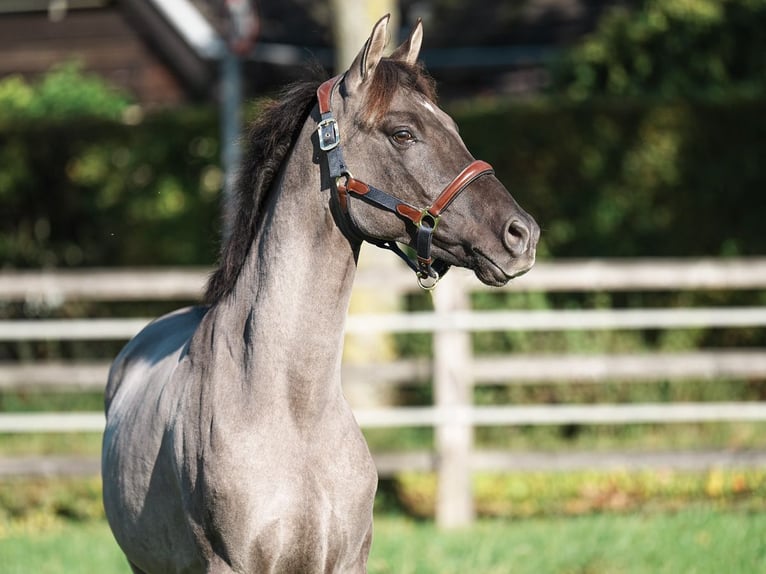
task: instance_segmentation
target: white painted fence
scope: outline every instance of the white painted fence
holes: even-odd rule
[[[473,357],[469,333],[480,331],[549,331],[572,330],[723,327],[765,327],[766,307],[525,311],[471,311],[469,292],[487,289],[466,273],[455,270],[435,289],[433,312],[349,316],[348,333],[393,332],[433,332],[433,360],[410,360],[381,365],[345,365],[344,384],[359,386],[372,371],[377,381],[392,384],[433,379],[435,404],[427,407],[356,409],[357,418],[363,427],[427,426],[436,428],[435,453],[376,454],[379,471],[389,474],[402,469],[435,469],[440,475],[438,521],[446,527],[470,522],[473,512],[469,477],[472,470],[525,468],[531,456],[473,451],[474,426],[511,425],[609,424],[766,420],[766,403],[742,403],[499,406],[481,407],[470,404],[473,384],[525,384],[555,382],[626,380],[641,381],[657,380],[766,377],[766,349],[718,350],[657,355],[565,356],[535,355],[492,357]],[[511,283],[505,290],[564,291],[734,290],[766,288],[766,258],[721,260],[570,261],[538,264],[529,274]],[[24,301],[37,305],[54,307],[67,300],[196,300],[208,273],[204,270],[134,270],[58,272],[17,272],[0,274],[0,301]],[[83,319],[0,321],[0,341],[128,339],[149,321],[141,318]],[[51,389],[60,388],[102,389],[109,363],[0,364],[0,388]],[[0,413],[0,432],[40,432],[99,431],[104,427],[101,413]],[[360,271],[355,289],[382,289],[399,294],[417,290],[412,274],[403,268],[401,273],[379,276],[373,271]],[[588,464],[572,457],[536,457],[537,462],[551,468]],[[632,464],[666,464],[690,460],[650,454],[632,458]],[[748,462],[764,462],[761,454],[743,453]],[[612,458],[614,464],[625,465],[625,456]],[[737,458],[728,453],[727,464]]]

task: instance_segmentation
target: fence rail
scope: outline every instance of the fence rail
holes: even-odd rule
[[[393,313],[383,315],[369,314],[352,315],[347,320],[346,333],[435,333],[449,331],[557,331],[580,330],[629,330],[678,328],[759,327],[766,325],[766,308],[754,307],[735,308],[655,309],[631,309],[486,312],[476,311]],[[0,320],[0,341],[50,340],[127,340],[148,324],[151,319],[139,318],[119,319]]]
[[[510,288],[515,291],[617,291],[747,289],[759,289],[766,286],[766,257],[724,259],[712,258],[689,259],[593,260],[572,260],[537,263],[532,272],[515,280]],[[17,271],[0,273],[0,301],[39,301],[54,305],[69,300],[110,301],[161,300],[198,300],[210,271],[206,268],[134,269],[110,269],[38,271]],[[359,272],[355,285],[357,289],[378,289],[384,285],[387,292],[403,293],[416,291],[411,274],[402,269],[402,273],[378,272],[371,268]],[[474,290],[491,290],[455,269],[450,275],[460,275],[460,282]]]
[[[740,421],[766,421],[766,404],[733,402],[727,403],[634,404],[562,405],[528,406],[466,406],[458,408],[430,407],[391,407],[376,409],[355,409],[355,417],[362,428],[435,427],[452,425],[479,426],[518,426],[522,425],[615,424],[701,422]],[[104,415],[100,413],[84,412],[69,412],[65,413],[7,413],[0,417],[0,433],[59,432],[102,432],[104,425]]]
[[[523,385],[543,383],[571,384],[582,383],[602,383],[610,381],[632,382],[698,380],[766,378],[766,350],[719,350],[665,354],[564,355],[526,355],[474,357],[470,366],[472,378],[470,383],[477,385]],[[36,364],[0,363],[0,389],[11,390],[101,391],[107,378],[109,361],[69,363],[54,361]],[[377,384],[425,384],[433,378],[434,370],[431,361],[424,359],[410,359],[377,364],[345,364],[342,369],[343,385],[349,387],[365,385],[372,377]]]
[[[393,385],[434,382],[434,406],[411,408],[355,409],[362,427],[426,426],[435,428],[435,453],[375,454],[381,475],[401,469],[434,469],[440,474],[437,516],[440,523],[451,527],[471,520],[470,471],[477,469],[524,469],[536,462],[545,468],[615,465],[665,465],[695,467],[707,464],[764,464],[765,453],[713,453],[604,455],[595,458],[585,453],[558,455],[476,452],[472,445],[473,427],[500,425],[619,424],[727,421],[766,421],[766,403],[713,403],[481,406],[472,406],[471,389],[474,385],[507,385],[559,383],[737,378],[766,378],[766,349],[722,349],[662,354],[473,356],[470,333],[484,331],[537,331],[696,328],[758,328],[766,325],[766,307],[728,307],[641,309],[510,311],[479,312],[470,309],[469,293],[486,289],[464,272],[453,271],[434,293],[434,312],[348,316],[348,333],[433,333],[434,360],[403,360],[383,365],[344,365],[344,386],[363,386],[372,373],[376,383]],[[766,257],[725,260],[566,261],[542,264],[507,288],[514,291],[574,292],[605,291],[757,290],[766,288]],[[58,272],[0,272],[0,300],[54,307],[68,301],[197,300],[209,271],[203,269],[105,270]],[[0,321],[0,341],[69,340],[117,340],[130,338],[149,321],[143,318],[83,319]],[[102,390],[108,368],[106,361],[72,363],[0,364],[0,389],[66,390],[71,389]],[[0,432],[47,432],[102,431],[104,420],[100,413],[0,413]],[[410,272],[393,273],[387,270],[384,278],[373,271],[360,271],[355,288],[404,294],[417,290]],[[10,468],[40,468],[44,473],[57,465],[31,459],[11,461]]]

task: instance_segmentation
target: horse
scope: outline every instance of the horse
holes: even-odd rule
[[[422,287],[430,289],[451,265],[467,267],[485,284],[499,286],[532,267],[540,231],[532,217],[522,210],[485,161],[474,160],[461,139],[455,122],[437,106],[434,83],[417,61],[423,35],[421,22],[390,56],[383,57],[389,17],[380,20],[349,69],[337,78],[306,79],[291,86],[262,113],[247,135],[249,144],[234,199],[235,215],[201,305],[178,310],[153,321],[127,344],[112,364],[105,393],[106,424],[102,452],[103,503],[112,532],[134,573],[364,573],[372,539],[372,510],[378,475],[368,448],[341,387],[340,372],[344,325],[360,247],[365,240],[405,258]]]

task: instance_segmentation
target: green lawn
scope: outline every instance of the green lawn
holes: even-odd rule
[[[604,514],[579,517],[528,519],[512,521],[481,521],[471,529],[445,533],[439,532],[431,523],[384,515],[376,520],[375,540],[369,563],[370,574],[400,574],[601,573],[685,573],[710,574],[733,573],[742,574],[766,572],[766,514],[694,506],[674,513],[639,513],[627,515]],[[129,570],[103,521],[59,521],[46,526],[0,533],[0,570],[5,574],[128,574]],[[43,531],[30,536],[25,530]]]
[[[437,574],[480,573],[484,574],[519,573],[541,574],[548,573],[708,573],[713,574],[766,572],[766,516],[728,511],[694,508],[671,514],[597,515],[583,517],[532,519],[509,522],[483,521],[469,531],[439,534],[432,525],[385,519],[377,521],[376,539],[370,561],[370,573],[430,573]]]

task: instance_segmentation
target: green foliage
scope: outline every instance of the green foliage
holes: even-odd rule
[[[0,195],[4,208],[0,216],[0,260],[12,267],[56,267],[211,263],[215,253],[218,195],[222,178],[218,163],[217,127],[214,114],[193,110],[155,115],[136,126],[101,120],[73,120],[52,124],[48,122],[13,122],[0,130]]]
[[[91,520],[104,518],[104,513],[101,498],[101,482],[97,477],[86,479],[61,479],[52,481],[44,479],[13,479],[0,482],[0,539],[9,529],[30,528],[44,528],[57,518],[76,520]]]
[[[488,160],[522,206],[536,216],[542,227],[541,254],[559,257],[706,256],[759,254],[766,252],[766,238],[760,230],[761,213],[766,212],[766,173],[760,166],[764,151],[766,100],[732,100],[719,103],[588,102],[580,103],[546,101],[534,103],[498,102],[472,105],[458,110],[455,116],[475,156]]]
[[[613,471],[588,471],[561,473],[478,474],[474,477],[473,490],[477,513],[483,516],[526,518],[533,516],[574,515],[613,511],[622,512],[639,510],[650,504],[655,508],[674,509],[688,505],[692,502],[709,501],[724,504],[744,503],[752,508],[764,509],[763,496],[766,492],[766,474],[761,470],[731,470],[713,469],[706,472],[645,471],[639,472]],[[396,478],[396,490],[403,507],[413,516],[428,518],[434,515],[437,487],[436,476],[432,474],[402,473]]]
[[[766,2],[762,0],[646,0],[638,10],[616,7],[601,20],[596,31],[575,49],[564,55],[553,71],[553,90],[580,99],[596,95],[629,96],[651,95],[665,97],[718,97],[735,93],[763,96],[766,91],[766,38],[763,33],[766,23]]]
[[[26,392],[20,393],[0,391],[0,412],[34,412],[57,411],[77,411],[100,410],[103,406],[103,392],[58,392],[32,393]]]
[[[80,65],[74,61],[53,68],[39,83],[31,85],[20,76],[13,75],[0,80],[0,122],[15,121],[22,119],[39,119],[58,120],[83,117],[113,119],[120,119],[130,102],[127,96],[110,87],[97,77],[83,74]]]
[[[215,117],[212,113],[184,110],[171,116],[158,114],[141,123],[140,110],[129,106],[129,99],[94,76],[84,74],[76,62],[54,68],[34,85],[15,75],[0,81],[0,197],[4,207],[0,216],[0,258],[7,267],[54,267],[168,263],[176,264],[209,262],[213,251],[216,198],[221,182]]]
[[[500,178],[542,225],[541,255],[555,257],[741,255],[766,252],[766,238],[761,231],[761,214],[766,212],[766,172],[760,169],[766,126],[766,101],[734,100],[723,103],[567,103],[481,102],[452,110],[473,153],[493,164]],[[25,267],[186,264],[210,264],[216,253],[220,181],[216,119],[212,110],[181,110],[152,116],[137,125],[90,120],[50,123],[29,121],[8,123],[0,129],[0,198],[5,208],[0,216],[0,257],[6,266]]]

